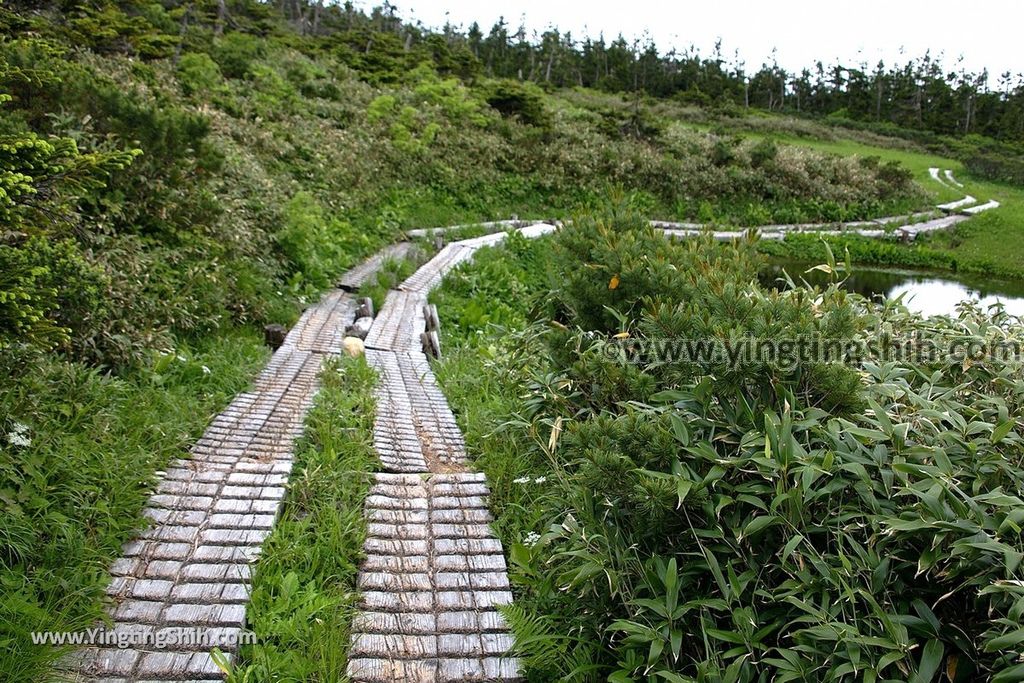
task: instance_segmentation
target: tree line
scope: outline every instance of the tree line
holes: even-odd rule
[[[490,76],[525,80],[553,87],[587,87],[611,92],[641,93],[658,98],[672,98],[702,106],[757,108],[775,112],[840,117],[859,121],[884,123],[947,135],[980,134],[1000,139],[1024,139],[1024,74],[1007,72],[994,77],[985,70],[976,73],[963,68],[961,59],[952,69],[930,54],[898,64],[826,63],[820,61],[797,72],[785,70],[774,58],[754,70],[735,55],[727,58],[719,41],[708,56],[694,48],[661,50],[652,39],[630,41],[621,35],[609,41],[602,36],[581,38],[553,27],[537,35],[501,19],[485,32],[477,22],[464,29],[450,24],[435,30],[401,20],[396,6],[388,2],[365,13],[348,3],[324,8],[322,3],[305,4],[297,0],[278,0],[277,6],[292,23],[307,28],[309,15],[317,17],[317,30],[325,34],[378,32],[395,34],[405,50],[430,37],[442,36],[449,49],[469,52],[481,73]],[[368,40],[364,50],[371,51],[374,46]]]
[[[162,38],[134,42],[154,50],[179,48],[193,28],[206,26],[216,37],[229,30],[263,34],[289,32],[305,39],[305,47],[324,46],[347,52],[355,66],[381,80],[399,76],[409,56],[432,58],[439,70],[452,72],[468,80],[482,75],[529,81],[548,87],[587,87],[604,91],[673,99],[700,106],[724,109],[756,109],[801,115],[824,116],[955,136],[978,134],[1002,140],[1024,140],[1024,74],[975,72],[965,69],[960,60],[952,69],[930,54],[898,64],[826,63],[820,61],[795,73],[780,66],[774,58],[753,69],[736,55],[726,56],[720,43],[707,55],[694,48],[663,50],[651,39],[577,37],[553,27],[537,35],[501,19],[486,31],[476,22],[465,28],[450,25],[434,28],[403,20],[397,6],[388,2],[364,11],[350,2],[325,4],[324,0],[163,0],[157,5],[145,0],[53,0],[48,7],[81,21],[94,20],[82,33],[82,40],[96,41],[119,31],[113,13],[121,13],[135,30],[149,18]],[[37,12],[42,3],[14,0],[7,5]],[[121,40],[120,44],[132,48],[133,40]]]

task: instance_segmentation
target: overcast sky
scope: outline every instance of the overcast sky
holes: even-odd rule
[[[605,35],[609,40],[621,33],[628,39],[650,35],[662,51],[694,45],[706,54],[721,37],[725,54],[730,58],[736,50],[751,68],[771,59],[772,48],[777,48],[778,63],[790,71],[812,66],[815,60],[876,63],[880,57],[888,63],[901,59],[901,49],[907,57],[922,56],[929,48],[933,55],[943,54],[949,69],[962,54],[967,69],[977,72],[986,67],[993,77],[1005,71],[1024,72],[1024,52],[1021,34],[1024,27],[1024,0],[861,0],[857,2],[822,0],[770,0],[743,2],[736,0],[638,0],[613,2],[596,0],[394,0],[402,18],[418,20],[431,27],[442,27],[446,20],[464,27],[478,20],[485,35],[499,16],[504,16],[514,31],[523,19],[528,30],[541,31],[550,26],[572,31],[574,37]],[[358,4],[367,8],[380,3],[365,0]]]

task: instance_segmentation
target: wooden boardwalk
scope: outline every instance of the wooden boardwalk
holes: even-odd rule
[[[250,569],[280,510],[293,461],[294,445],[318,387],[318,373],[325,356],[340,354],[344,330],[354,319],[355,303],[351,294],[334,289],[306,310],[249,390],[238,395],[213,421],[191,450],[190,457],[172,461],[143,513],[153,523],[123,548],[123,554],[111,567],[112,579],[107,591],[112,600],[111,627],[104,630],[102,644],[83,649],[64,663],[68,680],[126,683],[130,681],[190,681],[221,680],[224,676],[209,654],[214,645],[225,652],[229,661],[235,656],[245,622],[245,607],[249,597]],[[383,259],[372,260],[347,279],[354,287],[372,276]]]
[[[365,507],[369,522],[365,561],[358,582],[364,599],[354,625],[348,672],[353,681],[382,683],[396,681],[518,681],[519,663],[506,655],[514,641],[497,608],[512,602],[502,545],[489,528],[488,491],[483,474],[469,472],[463,439],[448,404],[437,384],[419,338],[426,329],[424,310],[429,292],[451,269],[470,258],[478,248],[502,241],[504,232],[449,244],[388,296],[366,339],[367,360],[379,371],[374,443],[383,463]],[[519,229],[527,237],[554,231],[554,225],[538,224]]]

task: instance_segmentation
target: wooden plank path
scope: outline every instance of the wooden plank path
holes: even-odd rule
[[[294,445],[318,387],[318,373],[325,356],[341,354],[344,331],[355,317],[354,291],[372,279],[387,259],[403,258],[411,245],[401,243],[388,247],[341,277],[338,288],[307,309],[248,391],[240,393],[213,421],[187,457],[172,461],[142,513],[152,524],[124,546],[122,556],[111,565],[111,627],[102,629],[101,644],[93,643],[62,663],[67,680],[115,683],[142,681],[214,681],[225,677],[209,655],[214,646],[224,651],[229,663],[237,654],[249,595],[250,569],[279,512],[293,462]],[[418,344],[427,292],[449,271],[481,247],[504,239],[503,232],[451,244],[390,294],[367,339],[367,360],[379,373],[374,440],[383,468],[366,503],[368,523],[367,558],[360,581],[365,610],[357,620],[349,673],[357,680],[515,680],[518,676],[518,663],[505,656],[512,641],[496,608],[511,601],[501,544],[490,532],[484,475],[465,472],[465,448],[461,432]],[[534,225],[520,230],[529,237],[550,232],[554,226]]]
[[[348,674],[353,681],[371,683],[399,681],[519,681],[519,663],[507,655],[514,642],[498,609],[512,600],[502,546],[489,527],[488,490],[483,474],[467,471],[466,451],[462,435],[421,348],[420,336],[426,325],[423,309],[430,290],[454,267],[468,259],[481,247],[502,241],[506,232],[450,243],[395,290],[389,293],[366,339],[366,356],[379,373],[374,443],[383,464],[365,504],[368,527],[364,561],[358,581],[362,596],[361,611],[354,620]],[[530,238],[553,231],[553,225],[537,224],[518,229]]]
[[[686,238],[708,234],[715,240],[725,241],[743,238],[750,229],[757,229],[760,239],[783,240],[789,233],[802,233],[826,236],[853,235],[877,239],[889,237],[912,241],[920,234],[948,229],[975,215],[999,207],[1000,203],[994,199],[979,205],[973,196],[965,195],[962,199],[937,205],[934,211],[923,211],[904,215],[886,216],[871,220],[825,223],[771,224],[722,231],[711,224],[652,220],[650,224],[672,238]],[[504,233],[492,232],[481,237],[452,244],[445,248],[455,252],[446,254],[446,258],[467,258],[466,247],[486,244],[489,239],[502,238]],[[497,231],[526,225],[519,220],[483,222],[476,226],[489,231]],[[439,235],[469,227],[467,224],[455,226],[412,230],[405,233],[411,235]],[[950,170],[945,171],[946,182],[941,178],[939,168],[929,168],[932,179],[946,187],[951,187],[947,182],[963,187],[953,176]]]
[[[318,387],[318,373],[325,356],[340,354],[344,329],[354,319],[355,305],[352,295],[335,289],[306,310],[249,390],[239,394],[213,421],[187,457],[172,461],[143,512],[153,524],[123,548],[123,554],[111,567],[112,580],[107,591],[113,601],[110,613],[113,625],[103,631],[102,642],[82,650],[63,663],[65,679],[119,683],[134,681],[203,681],[224,679],[208,653],[216,646],[233,658],[244,624],[250,584],[250,563],[255,559],[279,512],[292,466],[294,445]],[[371,278],[385,259],[379,255],[349,273],[344,280],[352,288]],[[393,254],[407,247],[397,246],[384,253]]]
[[[338,288],[350,292],[354,292],[376,275],[386,261],[391,260],[397,261],[403,259],[409,252],[412,246],[411,242],[398,242],[384,248],[376,254],[359,265],[346,272],[338,281]]]

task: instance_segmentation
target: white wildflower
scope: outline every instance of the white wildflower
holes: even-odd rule
[[[520,477],[513,480],[513,483],[520,484],[526,484],[530,482],[531,481],[530,477]]]
[[[535,532],[530,532],[524,537],[523,541],[524,545],[528,545],[531,546],[536,544],[540,539],[540,535]]]
[[[202,370],[204,374],[209,374],[212,372],[211,371],[206,365],[202,365]]]
[[[18,422],[14,422],[12,426],[13,433],[20,434],[24,434],[29,430],[28,426],[22,423]]]
[[[7,434],[8,441],[11,445],[16,446],[26,447],[31,445],[31,439],[23,434],[12,431]]]
[[[541,476],[534,479],[534,483],[539,484],[545,483],[547,479],[546,476]]]

